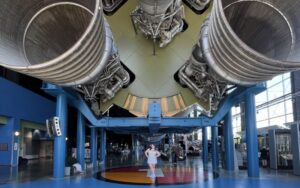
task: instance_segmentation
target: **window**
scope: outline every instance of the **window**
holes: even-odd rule
[[[267,89],[268,95],[268,101],[270,101],[282,96],[283,96],[283,84],[282,82],[280,83],[275,85]]]
[[[293,108],[292,99],[289,99],[285,101],[285,108],[286,112],[284,113],[288,114],[292,114],[293,112]]]
[[[267,96],[267,91],[263,91],[265,92],[262,92],[257,95],[256,95],[255,99],[256,101],[256,105],[259,105],[264,103],[268,101]]]
[[[277,117],[279,116],[283,116],[285,113],[285,109],[284,102],[283,102],[270,106],[269,107],[269,118]]]
[[[291,80],[289,79],[288,79],[284,80],[283,88],[284,87],[283,89],[284,93],[284,94],[288,94],[291,93]]]
[[[269,124],[268,120],[263,120],[265,121],[258,121],[257,124],[257,128],[261,128],[269,126]]]
[[[269,81],[267,81],[267,86],[268,88],[271,87],[276,84],[282,82],[282,77],[284,76],[280,75],[275,77],[271,80]]]
[[[270,119],[269,125],[272,126],[272,125],[276,125],[283,126],[284,124],[285,122],[286,124],[285,117],[286,116],[281,116],[279,117],[278,117]]]
[[[283,79],[290,78],[290,73],[286,73],[284,74],[283,75]]]
[[[256,116],[256,120],[259,121],[265,120],[268,119],[268,108],[263,108],[265,109],[257,110]]]
[[[285,123],[294,121],[293,116],[293,107],[291,95],[291,86],[290,73],[286,73],[275,77],[273,79],[267,82],[267,90],[258,94],[255,98],[256,102],[257,109],[256,110],[256,114],[257,128],[261,128],[276,125],[280,126],[284,126]],[[240,131],[241,123],[241,114],[240,109],[236,111],[236,107],[232,108],[233,121],[233,125],[234,135]]]
[[[240,106],[236,106],[232,107],[232,108],[231,112],[232,110],[232,115],[235,115],[240,113]]]
[[[286,122],[293,122],[294,120],[293,114],[288,114],[286,117]]]

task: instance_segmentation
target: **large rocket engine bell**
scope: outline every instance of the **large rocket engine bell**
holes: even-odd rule
[[[82,92],[87,100],[95,104],[99,97],[103,101],[108,100],[113,97],[117,90],[129,83],[129,76],[120,63],[120,59],[114,43],[111,31],[103,15],[100,0],[73,0],[69,1],[53,0],[1,0],[0,9],[0,65],[18,72],[32,76],[48,82],[63,86],[71,86]]]
[[[242,85],[253,85],[271,79],[275,76],[284,73],[300,69],[300,1],[294,0],[215,0],[213,6],[211,13],[202,26],[199,41],[194,47],[191,57],[179,71],[180,82],[185,85],[191,88],[198,97],[206,100],[210,100],[212,108],[216,109],[226,90],[227,84]]]

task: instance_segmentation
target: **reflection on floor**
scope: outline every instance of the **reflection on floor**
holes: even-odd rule
[[[283,178],[277,179],[276,177],[270,178],[261,178],[253,179],[249,178],[231,177],[223,177],[225,176],[209,181],[204,181],[194,182],[190,184],[178,185],[166,185],[162,186],[150,185],[136,185],[120,184],[102,181],[96,179],[92,177],[75,177],[68,179],[60,179],[52,180],[54,179],[43,180],[32,182],[19,183],[17,184],[13,183],[4,185],[0,185],[0,188],[12,188],[10,187],[19,188],[65,188],[69,187],[76,188],[129,188],[152,187],[177,188],[231,188],[293,188],[299,188],[300,183],[300,179],[295,179]]]
[[[143,154],[137,155],[129,155],[125,156],[119,155],[110,155],[107,164],[110,169],[119,167],[119,171],[123,168],[127,174],[130,174],[130,170],[125,168],[127,166],[140,166],[141,168],[140,174],[142,174],[145,181],[149,185],[143,185],[123,184],[96,179],[90,168],[84,175],[73,176],[61,179],[52,179],[52,165],[51,161],[44,161],[44,164],[38,163],[34,163],[25,169],[20,169],[18,173],[13,173],[13,171],[5,171],[4,167],[0,167],[0,188],[61,188],[65,187],[80,188],[84,187],[89,188],[126,188],[153,187],[164,185],[161,187],[180,188],[220,188],[224,187],[233,188],[275,188],[279,187],[290,188],[299,188],[300,182],[300,177],[292,175],[292,171],[278,171],[267,169],[261,169],[261,178],[247,178],[247,171],[241,170],[233,174],[229,174],[222,170],[220,172],[220,176],[217,178],[213,178],[211,166],[209,166],[208,172],[204,172],[202,162],[200,157],[188,157],[186,161],[181,161],[175,164],[159,160],[158,163],[158,168],[161,168],[164,175],[164,177],[157,177],[155,184],[150,185],[151,179],[147,178],[147,166]],[[193,180],[190,183],[177,185],[166,185],[166,182],[183,182],[189,178]],[[139,179],[134,173],[133,177]],[[186,172],[192,172],[189,174]]]
[[[199,169],[192,166],[188,167],[173,165],[166,165],[157,169],[154,176],[151,171],[145,166],[136,166],[116,168],[111,169],[96,173],[98,179],[107,181],[128,184],[132,184],[147,185],[151,184],[160,185],[170,185],[183,184],[194,183],[200,181],[207,181],[209,178],[208,171],[204,171]]]
[[[107,170],[97,173],[96,177],[102,180],[113,182],[132,184],[146,185],[153,184],[153,179],[148,177],[147,173],[148,167],[146,162],[146,158],[141,152],[140,154],[130,155],[121,155],[111,154],[106,158],[108,158],[106,166]],[[213,175],[207,171],[205,172],[203,171],[201,157],[189,157],[187,160],[176,163],[171,163],[167,161],[158,160],[157,168],[161,170],[164,176],[163,177],[159,177],[160,174],[156,173],[155,184],[158,185],[181,184],[191,183],[198,181],[203,181],[213,177]]]
[[[24,166],[16,167],[12,168],[8,166],[0,166],[0,184],[4,184],[8,182],[20,182],[31,181],[45,178],[49,178],[52,177],[53,171],[53,163],[52,159],[48,159],[42,158],[41,159],[31,160],[29,160],[28,165]]]

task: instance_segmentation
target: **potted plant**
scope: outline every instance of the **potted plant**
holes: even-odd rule
[[[77,164],[77,160],[73,157],[70,156],[66,158],[65,165],[65,174],[66,176],[70,176],[71,172],[71,168],[76,162]]]

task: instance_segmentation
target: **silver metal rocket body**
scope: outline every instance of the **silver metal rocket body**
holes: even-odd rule
[[[181,0],[139,0],[139,3],[135,10],[132,12],[131,17],[134,24],[141,32],[155,41],[159,41],[159,46],[162,47],[166,45],[171,42],[172,38],[177,34],[182,31],[184,23],[183,21],[184,15],[184,8],[182,4]]]
[[[120,60],[117,49],[113,41],[113,37],[109,26],[104,18],[102,10],[102,3],[98,0],[71,0],[67,1],[55,0],[2,0],[0,8],[0,65],[12,70],[35,77],[47,82],[67,87],[73,87],[80,91],[84,94],[86,100],[93,103],[100,100],[105,101],[111,99],[118,90],[129,82],[129,76],[120,63]]]
[[[300,6],[300,2],[296,0],[289,0],[285,1],[277,0],[215,0],[213,6],[211,14],[202,25],[198,43],[194,47],[191,57],[179,71],[180,82],[192,89],[199,98],[206,100],[210,100],[212,109],[217,109],[218,101],[220,101],[225,93],[227,85],[252,85],[272,79],[275,76],[287,72],[294,71],[300,68],[300,14],[299,10]]]

